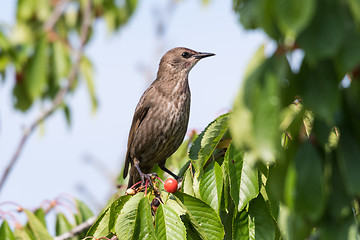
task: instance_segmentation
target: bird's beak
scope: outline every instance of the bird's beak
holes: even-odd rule
[[[193,57],[197,58],[195,59],[200,59],[212,56],[216,55],[214,53],[210,53],[200,52],[193,55]]]

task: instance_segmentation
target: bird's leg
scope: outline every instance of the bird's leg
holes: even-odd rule
[[[134,159],[134,165],[139,173],[142,181],[142,184],[140,185],[144,186],[146,183],[146,179],[149,180],[150,185],[154,190],[153,182],[152,184],[152,179],[150,178],[158,176],[157,175],[156,173],[152,173],[146,174],[142,172],[139,165],[139,161],[136,159]]]
[[[173,177],[179,182],[180,181],[182,181],[182,178],[178,176],[165,167],[165,162],[161,162],[158,164],[160,168],[161,169],[165,172],[169,174]]]

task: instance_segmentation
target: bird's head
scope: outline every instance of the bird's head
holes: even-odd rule
[[[199,52],[186,48],[181,47],[177,47],[170,50],[163,56],[160,62],[160,66],[159,70],[161,69],[170,72],[182,72],[187,74],[195,65],[200,59],[216,55],[212,53]]]

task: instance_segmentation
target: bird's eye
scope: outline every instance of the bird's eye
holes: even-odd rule
[[[183,52],[181,56],[184,58],[188,58],[192,56],[191,55],[189,52]]]

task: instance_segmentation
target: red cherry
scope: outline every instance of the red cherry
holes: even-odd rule
[[[166,180],[164,184],[164,187],[167,192],[172,193],[176,192],[178,188],[178,184],[176,180],[172,178],[170,178]]]

